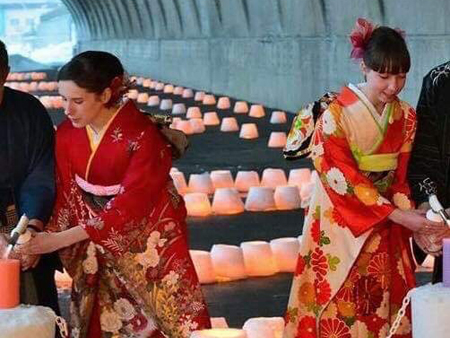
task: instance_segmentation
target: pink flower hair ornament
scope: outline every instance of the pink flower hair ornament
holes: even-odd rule
[[[350,57],[356,60],[362,59],[368,42],[373,32],[376,27],[373,23],[367,20],[362,18],[358,18],[354,27],[350,35],[350,41],[353,47],[351,52]]]

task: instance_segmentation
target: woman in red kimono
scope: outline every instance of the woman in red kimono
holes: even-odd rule
[[[429,232],[428,228],[441,228],[443,224],[429,221],[422,215],[414,211],[406,178],[407,167],[416,126],[415,110],[397,96],[403,88],[410,65],[409,53],[401,33],[388,27],[375,28],[367,21],[360,19],[352,36],[353,49],[352,56],[362,58],[361,66],[366,82],[345,86],[320,117],[312,138],[311,156],[319,176],[312,195],[303,230],[303,237],[287,310],[284,338],[385,338],[402,305],[402,300],[409,290],[415,286],[414,267],[410,252],[409,238],[414,231]],[[294,122],[288,140],[288,146],[302,140],[306,121],[300,114]],[[394,337],[411,337],[411,318],[409,312],[402,319]]]
[[[76,56],[60,70],[58,75],[59,91],[65,101],[65,113],[69,119],[59,126],[56,139],[57,179],[57,202],[48,228],[51,232],[39,234],[21,248],[21,252],[44,253],[59,250],[64,265],[73,280],[70,311],[71,315],[72,337],[158,337],[187,338],[193,330],[210,328],[210,319],[188,249],[184,202],[175,189],[169,174],[172,163],[171,147],[154,124],[138,110],[132,101],[123,101],[122,96],[126,90],[123,67],[115,56],[105,52],[87,51]]]

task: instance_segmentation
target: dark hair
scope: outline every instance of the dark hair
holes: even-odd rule
[[[82,88],[91,93],[101,94],[107,88],[111,88],[112,92],[112,97],[108,105],[111,106],[115,104],[128,89],[126,82],[124,69],[119,59],[111,53],[100,51],[86,51],[75,56],[59,70],[57,77],[57,81],[62,81],[67,80],[75,82],[77,86]]]
[[[404,39],[400,32],[389,27],[381,26],[374,29],[374,30],[365,48],[363,59],[366,66],[377,72],[395,74],[408,72],[410,68],[410,55]]]
[[[8,53],[5,45],[3,41],[0,40],[0,74],[3,75],[8,71],[9,63]]]

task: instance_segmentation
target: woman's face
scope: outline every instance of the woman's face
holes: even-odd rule
[[[405,86],[406,78],[406,73],[391,74],[389,73],[380,73],[373,70],[367,67],[363,67],[363,72],[366,78],[366,89],[370,94],[371,98],[378,102],[372,102],[376,104],[380,103],[384,104],[392,102]]]
[[[95,122],[100,116],[104,108],[104,95],[89,92],[85,89],[78,86],[74,81],[68,80],[63,80],[58,82],[59,92],[63,98],[64,106],[64,112],[75,128],[82,128],[91,124],[95,124]]]

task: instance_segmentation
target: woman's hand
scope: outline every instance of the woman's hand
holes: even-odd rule
[[[23,244],[17,244],[14,249],[17,253],[24,255],[33,255],[49,253],[59,250],[65,246],[61,238],[60,233],[48,233],[42,232],[40,233],[35,233],[29,241]]]
[[[410,230],[414,232],[418,232],[429,235],[438,233],[448,227],[442,222],[434,222],[427,219],[424,214],[424,210],[404,210],[396,209],[387,217],[392,221],[401,225]]]

